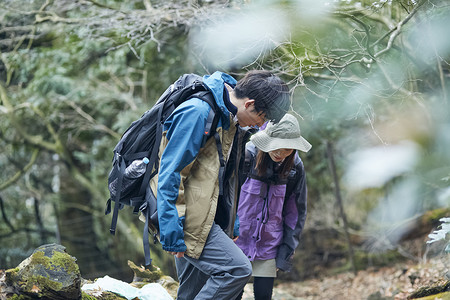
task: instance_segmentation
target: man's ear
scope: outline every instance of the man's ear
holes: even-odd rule
[[[244,106],[246,108],[246,110],[249,106],[254,105],[255,100],[253,99],[249,99],[245,101]]]

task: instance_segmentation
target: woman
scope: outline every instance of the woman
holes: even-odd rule
[[[311,146],[301,135],[297,119],[293,115],[287,114],[276,124],[268,123],[265,129],[254,134],[246,146],[245,164],[238,208],[238,225],[240,234],[236,242],[252,263],[252,270],[254,295],[256,300],[271,299],[274,281],[278,270],[289,271],[291,267],[291,259],[298,244],[306,217],[306,181],[304,168],[301,160],[295,150],[306,152],[310,150]],[[242,297],[243,291],[238,298]]]

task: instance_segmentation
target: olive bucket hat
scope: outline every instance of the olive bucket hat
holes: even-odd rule
[[[285,114],[285,116],[276,124],[269,122],[264,130],[257,132],[249,138],[258,149],[264,152],[269,152],[275,150],[284,148],[287,149],[294,149],[306,152],[310,150],[312,146],[306,139],[302,137],[297,118],[290,114]]]

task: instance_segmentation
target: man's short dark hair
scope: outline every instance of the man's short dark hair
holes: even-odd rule
[[[275,123],[279,121],[290,108],[290,104],[289,89],[286,83],[277,76],[266,70],[253,70],[246,73],[244,77],[238,81],[234,91],[237,98],[243,98],[247,97],[255,100],[255,110],[259,113],[264,113],[267,120],[271,120]]]

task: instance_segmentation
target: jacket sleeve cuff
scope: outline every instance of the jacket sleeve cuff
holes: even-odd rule
[[[291,262],[284,259],[278,258],[276,258],[276,267],[281,270],[285,272],[290,272],[292,268],[292,264]]]
[[[288,272],[292,269],[292,264],[291,259],[294,252],[290,247],[285,244],[283,244],[279,247],[276,259],[276,267],[283,271]]]
[[[184,245],[180,246],[162,246],[163,250],[171,252],[185,252],[187,249],[188,248]]]

